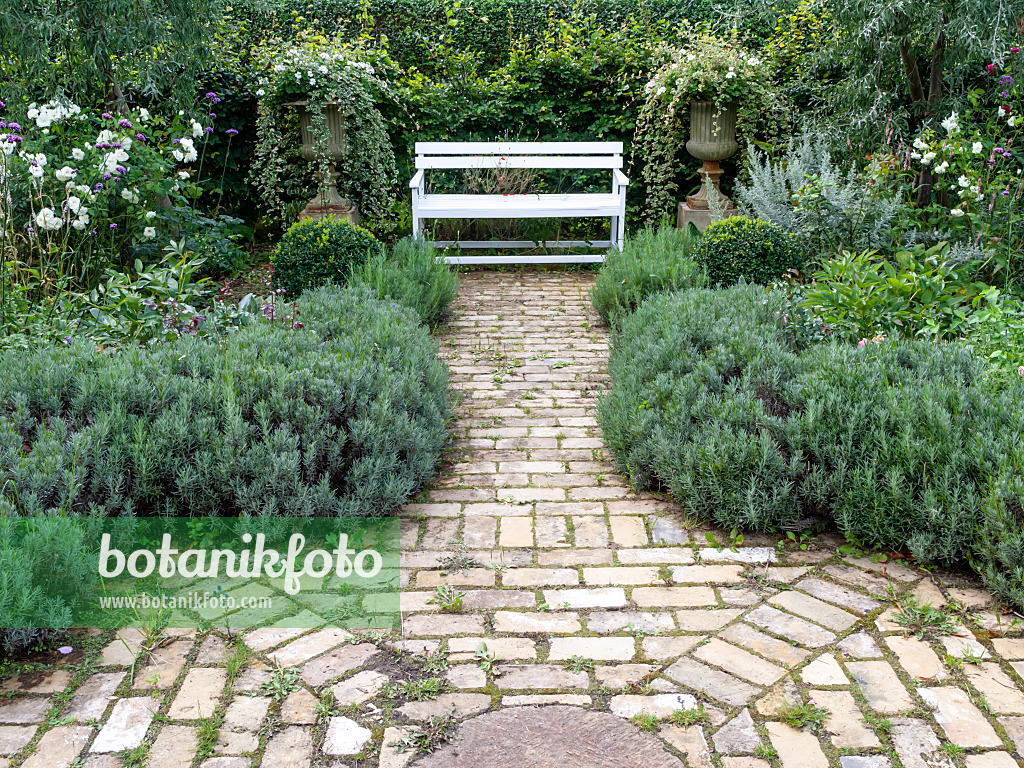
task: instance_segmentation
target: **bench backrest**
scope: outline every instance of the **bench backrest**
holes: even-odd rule
[[[491,142],[416,142],[415,147],[417,169],[472,168],[534,168],[543,169],[566,168],[622,168],[622,142],[521,142],[513,143]]]

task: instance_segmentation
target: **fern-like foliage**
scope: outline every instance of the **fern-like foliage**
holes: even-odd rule
[[[796,236],[809,255],[826,258],[843,250],[890,250],[895,242],[889,227],[902,208],[901,202],[882,191],[874,180],[864,177],[853,164],[845,171],[833,164],[827,138],[811,133],[790,141],[783,159],[774,161],[765,154],[752,148],[748,153],[749,184],[737,181],[736,190],[741,209],[757,216]]]

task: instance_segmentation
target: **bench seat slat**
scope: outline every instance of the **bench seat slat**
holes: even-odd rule
[[[621,154],[623,150],[623,142],[519,142],[515,143],[499,142],[415,142],[415,154],[439,155],[532,154]]]
[[[600,168],[622,169],[623,165],[622,156],[572,156],[560,155],[556,156],[516,155],[481,155],[479,156],[422,156],[415,158],[416,169],[473,168]]]
[[[425,218],[531,218],[585,216],[615,216],[620,214],[621,202],[617,194],[564,194],[496,195],[428,194],[419,199],[418,215]]]

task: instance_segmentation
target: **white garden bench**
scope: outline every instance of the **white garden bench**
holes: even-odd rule
[[[412,193],[413,232],[416,237],[422,234],[424,219],[477,218],[502,219],[537,218],[608,217],[611,223],[610,240],[586,241],[557,241],[538,243],[531,241],[435,241],[435,246],[444,248],[454,246],[464,249],[531,248],[538,246],[556,249],[623,246],[626,190],[629,180],[622,172],[622,142],[416,142],[415,173],[409,183]],[[612,170],[611,193],[493,195],[489,194],[431,194],[426,191],[425,171],[432,169],[467,169],[472,168],[521,168],[552,169],[607,168]],[[518,255],[504,256],[462,255],[446,255],[445,262],[460,264],[485,263],[571,263],[604,261],[604,254],[574,255]]]

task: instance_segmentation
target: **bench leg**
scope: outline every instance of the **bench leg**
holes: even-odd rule
[[[613,216],[611,219],[611,228],[610,239],[614,246],[618,248],[621,252],[624,244],[624,221],[622,216]]]

